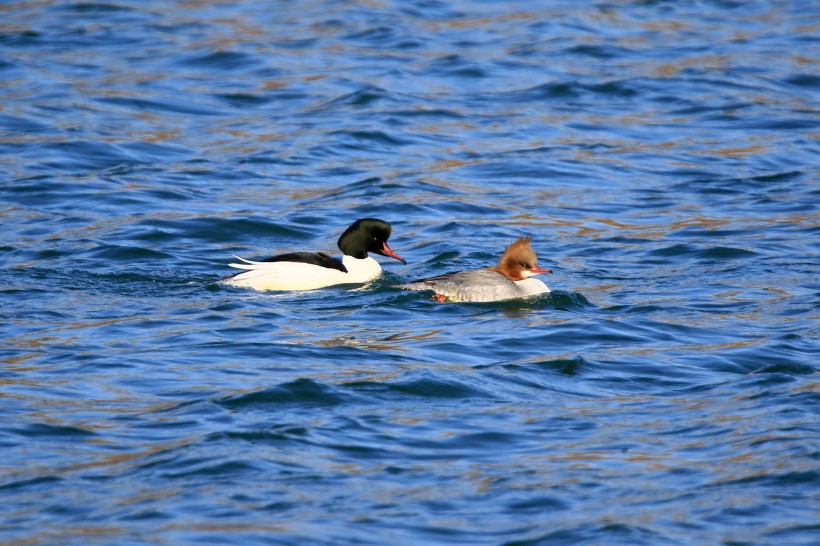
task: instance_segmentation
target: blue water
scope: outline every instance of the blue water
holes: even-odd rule
[[[818,383],[820,266],[820,3],[786,1],[368,1],[216,2],[11,0],[0,5],[0,363],[0,542],[7,545],[180,544],[556,545],[816,544],[820,536]],[[391,246],[409,265],[383,259],[385,274],[371,285],[300,293],[262,293],[220,286],[233,254],[254,258],[295,250],[335,251],[335,239],[355,218],[376,216],[393,223]],[[458,269],[491,266],[505,245],[529,233],[553,294],[528,301],[493,304],[438,304],[426,293],[401,290],[404,281]]]

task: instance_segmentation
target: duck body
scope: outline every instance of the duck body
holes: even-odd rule
[[[517,299],[550,292],[546,284],[536,278],[528,278],[518,281],[513,281],[501,273],[490,269],[478,269],[480,270],[460,271],[412,282],[406,286],[414,290],[432,290],[447,301],[458,302],[490,302]]]
[[[345,284],[363,284],[376,278],[383,272],[380,264],[367,253],[371,252],[390,257],[406,263],[406,261],[391,250],[387,244],[392,228],[387,222],[373,218],[366,218],[355,221],[342,235],[337,243],[343,254],[342,260],[321,252],[295,252],[277,255],[260,261],[255,261],[237,257],[238,263],[228,264],[243,271],[223,280],[223,284],[239,287],[251,288],[262,291],[297,291],[310,290]]]
[[[314,257],[294,255],[282,255],[290,259],[279,259],[283,256],[277,256],[261,261],[254,261],[237,258],[242,263],[233,263],[229,266],[246,270],[232,277],[223,282],[232,286],[251,288],[262,291],[293,291],[312,290],[342,284],[363,284],[376,278],[383,272],[380,264],[373,258],[358,259],[344,255],[341,260],[323,253],[315,253]],[[319,264],[334,264],[332,266]]]
[[[531,237],[520,237],[506,249],[496,266],[477,270],[459,271],[439,276],[419,280],[409,283],[406,287],[413,290],[431,290],[435,292],[434,300],[442,302],[446,301],[459,302],[491,302],[523,298],[551,292],[547,285],[533,276],[542,273],[552,273],[547,269],[543,269],[537,266],[537,257],[530,245]]]

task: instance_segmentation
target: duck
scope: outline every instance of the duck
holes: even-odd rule
[[[551,292],[545,283],[533,276],[552,272],[551,270],[542,268],[537,265],[537,256],[531,245],[532,236],[521,236],[506,248],[496,266],[481,269],[460,271],[410,282],[405,287],[411,290],[430,290],[434,292],[433,300],[440,302],[494,302],[528,297]]]
[[[280,254],[258,262],[234,256],[238,261],[227,265],[243,271],[223,279],[222,283],[229,286],[249,288],[261,291],[300,291],[320,289],[332,286],[350,284],[364,284],[378,277],[383,272],[380,263],[367,254],[371,253],[396,259],[406,265],[406,260],[391,250],[387,242],[393,229],[387,221],[375,218],[360,218],[351,224],[339,237],[337,244],[343,255],[341,260],[322,252],[295,252]]]

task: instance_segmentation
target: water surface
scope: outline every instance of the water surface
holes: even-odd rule
[[[7,1],[0,8],[0,301],[2,312],[0,424],[0,541],[8,545],[59,544],[814,544],[818,535],[818,294],[820,79],[817,75],[820,10],[816,4],[782,1],[402,2],[79,2]],[[233,254],[251,258],[300,249],[337,253],[335,239],[354,220],[370,215],[393,223],[391,245],[409,264],[385,260],[383,276],[369,285],[300,293],[262,293],[220,286]],[[492,265],[505,245],[529,233],[554,293],[533,300],[492,304],[438,304],[426,293],[401,290],[403,282],[452,270]]]

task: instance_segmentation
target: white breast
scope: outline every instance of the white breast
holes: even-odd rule
[[[345,282],[354,283],[364,283],[374,279],[381,275],[382,269],[379,262],[369,256],[363,259],[357,259],[344,254],[342,261],[345,266],[348,270],[349,280]]]
[[[532,277],[519,281],[515,281],[516,286],[518,287],[524,297],[552,292],[545,283],[540,280]]]

